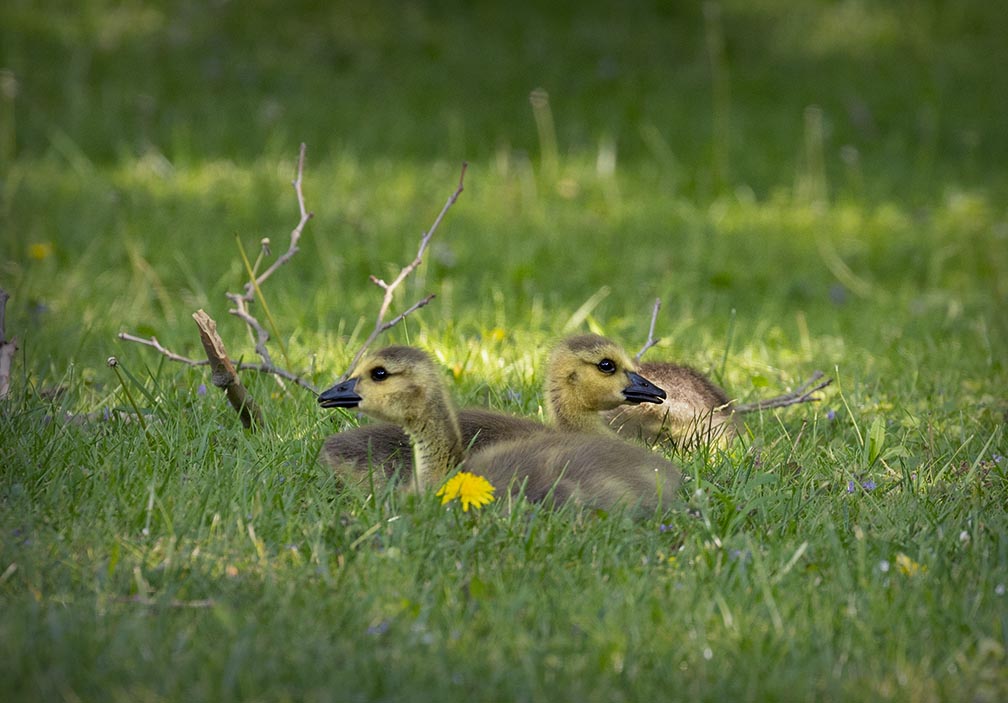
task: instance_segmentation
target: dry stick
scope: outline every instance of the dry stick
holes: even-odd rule
[[[811,394],[830,385],[834,379],[830,378],[820,381],[824,376],[823,372],[815,371],[811,378],[797,388],[793,392],[758,401],[734,406],[734,413],[746,413],[756,411],[783,407],[808,402],[816,402],[821,399]]]
[[[123,340],[137,343],[151,347],[170,360],[192,366],[205,366],[211,363],[208,359],[193,359],[178,354],[166,348],[155,337],[143,338],[122,332],[118,334],[118,338]],[[302,378],[284,369],[264,364],[255,364],[247,362],[240,362],[234,366],[238,371],[251,370],[281,377],[317,394],[316,387]]]
[[[0,288],[0,400],[5,399],[9,392],[9,383],[13,359],[17,349],[17,342],[15,338],[7,339],[5,329],[6,305],[10,295],[4,290]]]
[[[654,333],[657,319],[661,304],[660,298],[656,298],[653,308],[647,340],[642,348],[637,353],[635,358],[638,363],[644,354],[661,340],[654,337]]]
[[[153,336],[148,339],[135,336],[128,333],[120,332],[117,336],[121,340],[139,343],[153,348],[172,361],[183,363],[192,366],[198,366],[207,365],[210,363],[208,359],[196,360],[176,354],[161,345],[157,338]]]
[[[435,295],[430,295],[414,304],[405,311],[389,322],[384,322],[384,318],[392,302],[395,289],[421,264],[424,253],[432,237],[449,209],[457,200],[464,188],[464,178],[468,164],[463,162],[457,188],[448,199],[429,230],[423,235],[415,259],[404,267],[390,284],[372,274],[369,280],[384,290],[383,301],[378,313],[374,329],[357,352],[341,380],[346,380],[353,371],[366,351],[379,335],[399,322],[412,312],[426,305]]]
[[[265,271],[256,278],[252,278],[246,283],[242,294],[227,292],[226,297],[236,306],[228,312],[240,318],[254,331],[257,341],[255,348],[256,352],[263,360],[266,366],[275,369],[266,345],[270,337],[268,332],[248,310],[248,304],[254,299],[257,289],[277,270],[291,259],[299,250],[298,244],[304,228],[314,214],[306,209],[302,186],[306,146],[303,142],[300,146],[296,175],[292,182],[298,203],[300,218],[298,223],[291,232],[288,250],[277,258]]]
[[[122,603],[129,603],[152,607],[191,608],[198,609],[209,608],[213,608],[216,604],[213,599],[186,600],[173,599],[166,602],[161,602],[145,596],[135,595],[137,596],[117,598],[116,601]]]
[[[228,357],[223,342],[217,332],[216,322],[201,309],[192,315],[199,329],[201,339],[212,369],[212,384],[224,390],[231,405],[238,413],[242,423],[246,429],[255,429],[263,426],[263,418],[259,407],[240,381],[234,366]]]

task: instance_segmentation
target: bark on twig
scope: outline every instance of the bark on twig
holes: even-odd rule
[[[256,429],[263,426],[263,417],[260,409],[240,380],[233,364],[227,355],[223,342],[217,332],[216,322],[201,309],[192,315],[199,329],[201,339],[212,370],[212,383],[224,391],[230,403],[239,415],[242,423],[246,429]]]
[[[402,268],[397,276],[389,284],[371,274],[370,281],[384,290],[384,297],[377,316],[374,328],[361,347],[356,353],[341,380],[346,380],[356,367],[363,355],[379,335],[399,322],[412,312],[426,305],[435,296],[432,294],[415,303],[388,323],[384,319],[393,300],[394,291],[422,262],[427,246],[450,207],[456,202],[464,187],[464,179],[468,164],[463,162],[457,188],[449,197],[429,230],[422,236],[416,256],[413,261]]]
[[[733,409],[735,413],[745,413],[783,407],[808,402],[816,402],[820,399],[811,394],[828,386],[832,383],[832,378],[824,378],[823,372],[817,370],[808,380],[792,392],[761,400],[743,404],[735,405]]]
[[[0,400],[5,399],[9,392],[10,376],[14,358],[17,348],[16,338],[7,339],[5,325],[6,305],[10,295],[4,290],[0,288]]]
[[[657,344],[660,339],[654,337],[654,333],[657,319],[661,304],[660,298],[656,298],[653,308],[647,340],[644,345],[637,353],[635,358],[638,363],[644,354],[651,348]]]

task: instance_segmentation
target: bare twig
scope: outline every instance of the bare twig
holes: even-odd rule
[[[205,366],[211,363],[208,359],[194,359],[183,356],[171,351],[160,344],[156,337],[144,338],[121,332],[117,336],[123,340],[138,343],[153,348],[170,360],[192,366]],[[317,390],[314,385],[299,376],[281,368],[263,363],[257,364],[242,361],[234,365],[237,371],[251,370],[280,377],[298,385],[317,394]]]
[[[288,250],[277,258],[256,280],[256,284],[261,286],[272,274],[289,260],[299,251],[298,243],[304,228],[309,220],[314,217],[314,213],[306,209],[302,186],[303,171],[306,151],[306,145],[301,143],[296,175],[292,182],[298,203],[300,215],[300,220],[290,234],[290,242]],[[247,300],[251,300],[254,291],[251,281],[245,286],[245,295]]]
[[[6,305],[10,295],[4,290],[0,288],[0,401],[8,396],[11,370],[17,347],[16,338],[7,339],[5,327]]]
[[[212,369],[212,383],[223,390],[232,406],[238,413],[241,420],[246,429],[255,429],[263,426],[262,413],[254,400],[242,384],[232,363],[227,355],[223,342],[217,332],[216,322],[201,309],[192,315],[199,329],[201,339]]]
[[[416,256],[413,261],[402,268],[399,273],[389,284],[371,274],[370,280],[385,292],[376,320],[375,327],[356,354],[341,380],[348,378],[366,351],[379,335],[399,322],[412,312],[427,304],[435,296],[429,295],[416,303],[388,323],[384,319],[392,302],[394,291],[422,262],[427,246],[448,210],[457,200],[464,188],[464,179],[468,164],[463,162],[457,188],[449,197],[429,230],[422,236]]]
[[[126,603],[131,603],[151,607],[190,608],[197,609],[212,608],[217,603],[212,599],[183,600],[177,599],[172,599],[168,601],[158,601],[149,597],[138,595],[130,597],[116,598],[117,602]]]
[[[734,413],[746,413],[756,411],[783,407],[808,402],[815,402],[821,399],[812,394],[832,384],[832,378],[824,378],[823,372],[817,370],[811,378],[797,388],[793,392],[753,402],[734,406]]]
[[[256,339],[255,350],[267,366],[274,367],[273,361],[266,345],[270,338],[270,335],[254,316],[249,313],[244,300],[239,297],[236,308],[229,309],[229,313],[244,321],[255,334]],[[226,293],[229,297],[236,294]]]
[[[640,361],[642,357],[647,351],[658,343],[660,339],[654,337],[654,333],[658,314],[661,306],[661,302],[660,298],[656,298],[653,308],[647,340],[643,347],[638,351],[635,357],[636,361]]]
[[[275,368],[266,346],[270,337],[268,332],[249,311],[248,305],[252,302],[259,287],[282,266],[288,262],[299,250],[298,244],[304,228],[314,214],[306,209],[302,186],[306,146],[303,142],[300,146],[296,175],[292,182],[298,203],[300,220],[291,232],[288,250],[277,258],[264,272],[246,283],[242,294],[227,292],[226,296],[235,306],[228,312],[242,319],[256,335],[255,349],[268,367]],[[263,247],[268,246],[268,240],[263,240]]]
[[[135,336],[128,333],[120,332],[117,337],[122,340],[142,344],[153,348],[172,361],[183,363],[192,366],[198,366],[207,365],[210,363],[208,359],[197,360],[182,356],[175,353],[162,346],[155,336],[153,336],[147,339]]]

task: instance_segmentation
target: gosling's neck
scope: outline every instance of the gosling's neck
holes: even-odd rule
[[[546,396],[547,404],[547,414],[552,425],[563,431],[580,432],[595,434],[609,434],[613,431],[596,410],[585,406],[576,395],[566,388],[562,382],[551,380],[548,384]]]
[[[411,439],[413,447],[415,489],[420,490],[440,482],[449,472],[460,464],[464,458],[464,447],[455,411],[446,397],[438,397],[432,401],[424,414],[404,428]]]

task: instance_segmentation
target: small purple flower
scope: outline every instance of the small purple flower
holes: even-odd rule
[[[995,464],[1000,465],[1003,463],[1005,457],[1003,455],[997,454],[996,453],[992,455],[992,460],[993,460]]]
[[[867,491],[872,491],[877,487],[877,483],[873,479],[869,478],[862,481],[849,480],[847,484],[847,493],[851,494],[855,492],[859,484],[861,488]]]
[[[389,621],[384,620],[380,622],[367,628],[367,634],[375,636],[378,636],[383,634],[389,629],[390,625]]]
[[[829,409],[826,414],[827,420],[831,422],[835,420],[836,414],[835,410],[831,409]]]
[[[847,302],[848,296],[846,288],[842,285],[838,283],[834,283],[829,290],[829,299],[836,305],[842,305]]]
[[[198,386],[197,391],[197,395],[200,396],[205,396],[207,392],[207,388],[205,384],[202,383]]]
[[[659,531],[660,533],[664,533],[672,530],[672,526],[663,523],[659,525]]]

